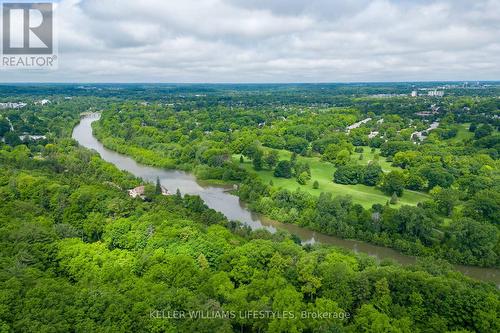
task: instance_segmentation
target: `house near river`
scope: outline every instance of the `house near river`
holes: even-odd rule
[[[142,185],[135,188],[128,190],[128,194],[133,198],[139,197],[143,199],[145,198],[144,191],[145,193],[145,187],[146,186]],[[167,196],[172,194],[168,189],[163,186],[161,186],[161,194]]]

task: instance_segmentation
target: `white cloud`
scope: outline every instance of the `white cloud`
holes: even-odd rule
[[[164,82],[287,82],[291,81],[314,82],[358,81],[434,80],[496,80],[500,78],[500,33],[500,1],[492,0],[475,1],[457,0],[357,0],[349,1],[327,0],[184,0],[180,1],[144,0],[62,0],[58,5],[57,15],[58,19],[60,64],[58,71],[46,73],[34,72],[1,72],[0,81],[7,81]]]

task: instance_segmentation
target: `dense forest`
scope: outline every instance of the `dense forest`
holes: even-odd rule
[[[0,87],[0,102],[26,102],[26,107],[0,110],[0,229],[0,332],[500,332],[500,293],[494,284],[475,281],[452,269],[449,262],[496,267],[500,266],[498,163],[498,92],[490,88],[469,92],[460,90],[443,99],[377,98],[369,94],[402,93],[406,85],[321,87],[305,86],[236,87],[226,86],[100,86],[95,89],[47,85],[34,94],[32,87]],[[235,193],[253,209],[277,220],[344,237],[367,240],[421,256],[414,265],[405,266],[321,244],[301,245],[295,236],[283,231],[253,230],[207,207],[197,195],[161,195],[154,184],[147,184],[144,199],[130,197],[126,190],[144,182],[106,162],[71,138],[71,132],[82,112],[101,111],[102,119],[94,124],[95,135],[108,147],[131,156],[138,161],[160,167],[190,170],[202,179],[238,185]],[[422,117],[414,112],[427,112],[432,103],[434,110]],[[357,127],[345,130],[354,123],[371,118]],[[35,103],[43,97],[51,101],[42,105]],[[438,127],[427,132],[432,122],[440,122]]]

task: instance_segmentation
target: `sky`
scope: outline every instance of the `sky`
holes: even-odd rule
[[[206,82],[204,83],[347,82],[500,80],[500,0],[351,0],[347,1],[325,0],[62,0],[57,2],[56,21],[59,66],[55,71],[0,71],[0,82]]]

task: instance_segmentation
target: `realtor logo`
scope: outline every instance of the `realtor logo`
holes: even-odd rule
[[[52,54],[53,50],[53,26],[52,3],[3,3],[3,54]]]
[[[22,3],[12,3],[8,2],[2,4],[2,67],[19,68],[33,68],[37,69],[54,67],[54,61],[58,58],[54,53],[54,27],[53,4],[48,2]]]

